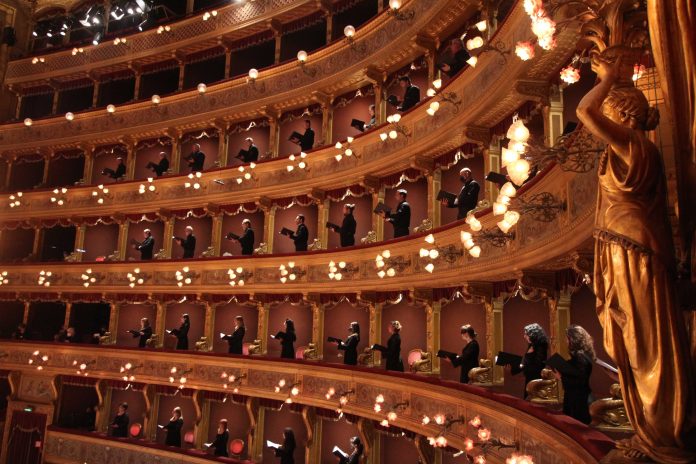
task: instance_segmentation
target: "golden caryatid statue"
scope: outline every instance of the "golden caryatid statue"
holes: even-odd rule
[[[667,219],[667,190],[661,157],[656,147],[646,136],[646,131],[654,129],[658,121],[657,111],[649,106],[644,94],[631,83],[629,56],[634,56],[635,50],[615,45],[592,57],[592,67],[601,81],[581,100],[577,110],[578,117],[588,130],[608,145],[599,162],[599,188],[595,227],[595,273],[594,280],[598,316],[603,327],[605,348],[618,367],[627,415],[636,432],[633,438],[616,443],[626,457],[638,460],[650,459],[662,463],[696,463],[696,385],[684,320],[675,298],[675,265],[672,232]]]

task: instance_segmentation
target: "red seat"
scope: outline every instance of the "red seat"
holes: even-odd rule
[[[243,355],[249,356],[249,349],[250,343],[248,342],[244,343],[243,344]]]
[[[297,347],[295,351],[295,358],[298,359],[304,359],[304,351],[305,351],[307,347],[305,346],[299,346],[301,347]]]
[[[244,445],[245,445],[244,441],[238,438],[231,441],[230,442],[228,447],[229,449],[230,454],[234,457],[239,457],[243,451],[244,449]]]
[[[411,367],[416,361],[420,361],[422,358],[422,351],[419,349],[414,349],[410,351],[409,350],[408,359],[408,366]]]
[[[142,430],[142,425],[139,423],[132,423],[129,428],[129,432],[130,436],[134,438],[138,438],[139,437]]]
[[[184,437],[184,441],[186,444],[193,445],[194,443],[194,437],[195,439],[194,433],[192,430],[188,430],[190,431],[185,432]]]

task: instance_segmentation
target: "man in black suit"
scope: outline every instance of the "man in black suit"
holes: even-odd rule
[[[257,162],[259,157],[259,151],[257,147],[254,143],[253,138],[249,137],[244,140],[248,144],[247,149],[240,150],[240,151],[237,157],[245,163]]]
[[[295,220],[297,227],[296,231],[288,236],[294,241],[295,247],[296,252],[303,251],[307,251],[308,247],[308,229],[304,222],[305,222],[305,218],[303,214],[299,214]]]
[[[397,100],[397,110],[403,112],[407,111],[416,105],[420,102],[420,91],[418,87],[412,84],[411,80],[409,76],[402,76],[398,79],[400,87],[405,90],[404,91],[403,101],[399,103]]]
[[[168,171],[169,167],[169,161],[166,157],[166,152],[159,152],[159,162],[156,164],[151,161],[145,166],[154,172],[159,178]]]
[[[353,213],[356,204],[344,204],[343,211],[344,216],[342,224],[340,227],[332,227],[332,230],[340,234],[340,247],[347,247],[355,245],[355,234],[357,225]]]
[[[134,247],[141,252],[141,260],[151,260],[153,257],[153,249],[155,244],[155,240],[152,236],[150,228],[143,231],[144,236],[144,240]]]
[[[124,162],[122,157],[117,157],[118,164],[115,170],[110,168],[104,168],[101,173],[101,174],[117,180],[125,176],[126,172],[126,166]]]
[[[195,250],[196,244],[196,238],[193,234],[193,229],[191,226],[187,226],[185,230],[185,238],[182,239],[178,238],[175,239],[182,247],[184,251],[182,258],[186,259],[189,258],[193,258]]]
[[[450,63],[442,63],[439,68],[450,77],[452,77],[458,73],[467,63],[470,58],[469,54],[463,46],[461,39],[456,37],[451,40],[449,47]]]
[[[387,222],[391,222],[394,228],[394,238],[397,238],[409,235],[410,222],[411,212],[409,203],[407,201],[407,190],[403,189],[398,189],[395,196],[399,202],[396,211],[386,215],[383,211],[382,214]]]
[[[128,433],[129,417],[127,413],[128,405],[125,401],[118,406],[118,411],[111,424],[110,423],[111,436],[115,437],[124,438],[128,438]]]
[[[468,212],[476,208],[478,202],[478,198],[480,190],[480,185],[473,179],[471,170],[467,167],[460,170],[460,180],[464,184],[457,197],[452,202],[445,199],[442,200],[442,204],[449,208],[458,208],[457,220],[466,218]]]
[[[305,152],[310,150],[313,148],[315,136],[313,129],[311,129],[311,122],[308,118],[305,122],[305,132],[299,142],[302,151]]]
[[[254,247],[254,232],[251,226],[251,221],[248,219],[244,219],[242,222],[243,231],[242,235],[235,239],[240,243],[241,247],[241,255],[252,255]]]
[[[191,154],[185,158],[192,172],[198,172],[203,171],[204,164],[205,160],[205,154],[200,151],[201,148],[199,143],[198,145],[197,143],[193,145]]]

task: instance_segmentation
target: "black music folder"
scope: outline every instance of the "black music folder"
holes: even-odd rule
[[[451,360],[455,360],[458,355],[456,353],[447,351],[445,350],[439,350],[437,353],[437,357],[440,358],[447,358]]]
[[[341,227],[335,224],[330,222],[326,222],[326,228],[332,229],[335,230],[341,229],[339,228]]]
[[[352,119],[351,123],[351,127],[353,127],[362,132],[364,132],[365,128],[365,121],[363,121],[356,119]]]
[[[342,343],[342,339],[334,337],[329,336],[328,338],[327,336],[327,341],[330,342]]]
[[[288,140],[293,141],[298,141],[298,142],[303,138],[302,134],[299,133],[295,131],[294,130],[288,139]]]
[[[238,153],[237,158],[243,158],[247,156],[248,154],[248,150],[242,149],[240,149]]]
[[[454,203],[457,197],[456,195],[451,193],[444,190],[440,190],[437,196],[437,201],[447,200],[448,203]]]
[[[390,105],[395,106],[399,105],[398,104],[398,98],[394,95],[389,95],[387,99],[387,101]]]
[[[291,236],[295,233],[291,230],[287,228],[283,227],[279,233],[282,235]]]
[[[501,366],[510,365],[513,367],[519,367],[522,363],[523,357],[515,354],[500,351],[495,359],[495,365]]]
[[[339,458],[344,459],[348,459],[349,457],[349,455],[338,447],[339,446],[334,446],[333,451],[332,449],[332,454]]]
[[[387,206],[383,203],[379,202],[376,206],[373,211],[375,214],[379,214],[383,211],[387,217],[391,214],[391,208]]]
[[[231,232],[230,232],[226,235],[226,239],[229,240],[237,240],[241,237],[240,236]]]
[[[559,354],[557,352],[545,361],[545,365],[555,370],[563,375],[570,376],[576,376],[580,375],[580,371],[576,367],[572,365]]]
[[[498,185],[501,186],[507,182],[508,182],[508,180],[506,176],[502,174],[492,171],[486,175],[485,180],[489,181]]]

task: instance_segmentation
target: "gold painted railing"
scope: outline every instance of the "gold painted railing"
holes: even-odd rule
[[[51,191],[26,191],[20,208],[9,208],[9,201],[4,203],[4,217],[7,221],[42,218],[93,216],[109,216],[118,213],[139,213],[166,208],[172,209],[204,207],[232,203],[260,202],[262,198],[285,198],[329,190],[358,183],[374,188],[375,178],[400,171],[412,166],[427,171],[434,169],[433,159],[469,141],[487,145],[490,139],[489,128],[527,100],[542,100],[548,94],[550,74],[573,52],[575,45],[575,33],[567,28],[558,38],[558,47],[529,64],[513,57],[504,61],[495,53],[482,55],[477,67],[468,69],[444,89],[462,102],[457,106],[445,102],[433,118],[426,113],[426,103],[404,115],[399,124],[409,136],[401,135],[395,140],[381,141],[379,135],[384,129],[379,128],[356,138],[350,146],[356,155],[337,163],[335,156],[340,151],[331,146],[312,151],[306,160],[309,169],[287,172],[288,159],[284,158],[259,163],[254,171],[257,179],[239,184],[235,180],[242,175],[236,168],[227,168],[203,173],[200,190],[192,192],[184,188],[185,176],[173,176],[156,180],[157,192],[151,195],[140,195],[137,190],[141,182],[126,182],[109,185],[111,195],[101,204],[97,203],[90,187],[69,188],[66,204],[58,206],[50,201]],[[98,116],[95,120],[79,122],[74,128],[66,121],[58,123],[50,121],[30,127],[13,127],[0,134],[0,142],[6,151],[30,146],[34,149],[47,143],[57,143],[64,135],[75,143],[92,137],[115,141],[126,132],[137,139],[140,128],[132,128],[127,122],[132,115],[139,124],[151,123],[152,129],[162,130],[162,118],[176,116],[178,121],[202,122],[201,111],[210,118],[229,116],[228,104],[235,104],[224,95],[240,87],[251,101],[243,105],[253,112],[265,99],[253,100],[253,86],[229,84],[193,98],[191,105],[185,104],[175,111],[143,105],[131,115]],[[529,20],[519,3],[495,36],[508,48],[514,50],[515,43],[529,36]],[[298,92],[309,93],[306,86],[310,84],[296,65],[288,66],[300,81],[290,79],[281,85],[295,86]],[[97,137],[88,126],[93,123],[100,133]],[[339,53],[329,59],[340,61]]]
[[[172,365],[186,372],[189,368],[187,388],[224,392],[220,379],[223,372],[243,379],[239,389],[239,395],[285,401],[287,392],[275,393],[274,388],[282,378],[289,384],[299,383],[301,392],[292,401],[299,404],[333,410],[338,406],[338,399],[327,400],[325,396],[330,387],[340,391],[355,391],[343,409],[346,413],[378,421],[383,420],[391,405],[408,403],[391,425],[425,436],[437,434],[440,426],[423,424],[422,418],[442,413],[462,418],[463,422],[452,426],[447,434],[449,445],[464,450],[467,436],[477,441],[476,430],[468,422],[478,416],[494,438],[506,444],[515,444],[520,452],[532,456],[536,464],[585,464],[597,462],[608,450],[612,443],[600,433],[519,399],[487,392],[483,389],[406,374],[391,374],[375,369],[357,369],[319,363],[261,358],[244,358],[219,355],[182,353],[144,350],[84,347],[61,345],[0,342],[0,350],[5,354],[2,367],[12,370],[11,381],[16,386],[15,395],[22,396],[21,386],[36,385],[30,379],[74,374],[73,359],[95,359],[89,369],[89,376],[101,379],[120,379],[119,367],[125,359],[131,359],[136,354],[143,368],[138,371],[136,381],[150,384],[167,384]],[[39,372],[28,363],[35,349],[48,353],[50,358]],[[503,463],[513,450],[509,449],[487,451],[488,462]],[[376,396],[381,394],[384,398],[384,412],[376,413],[373,408]],[[61,453],[54,442],[47,445],[50,453]],[[28,377],[26,382],[20,382],[18,377]],[[73,438],[75,444],[81,440]]]

